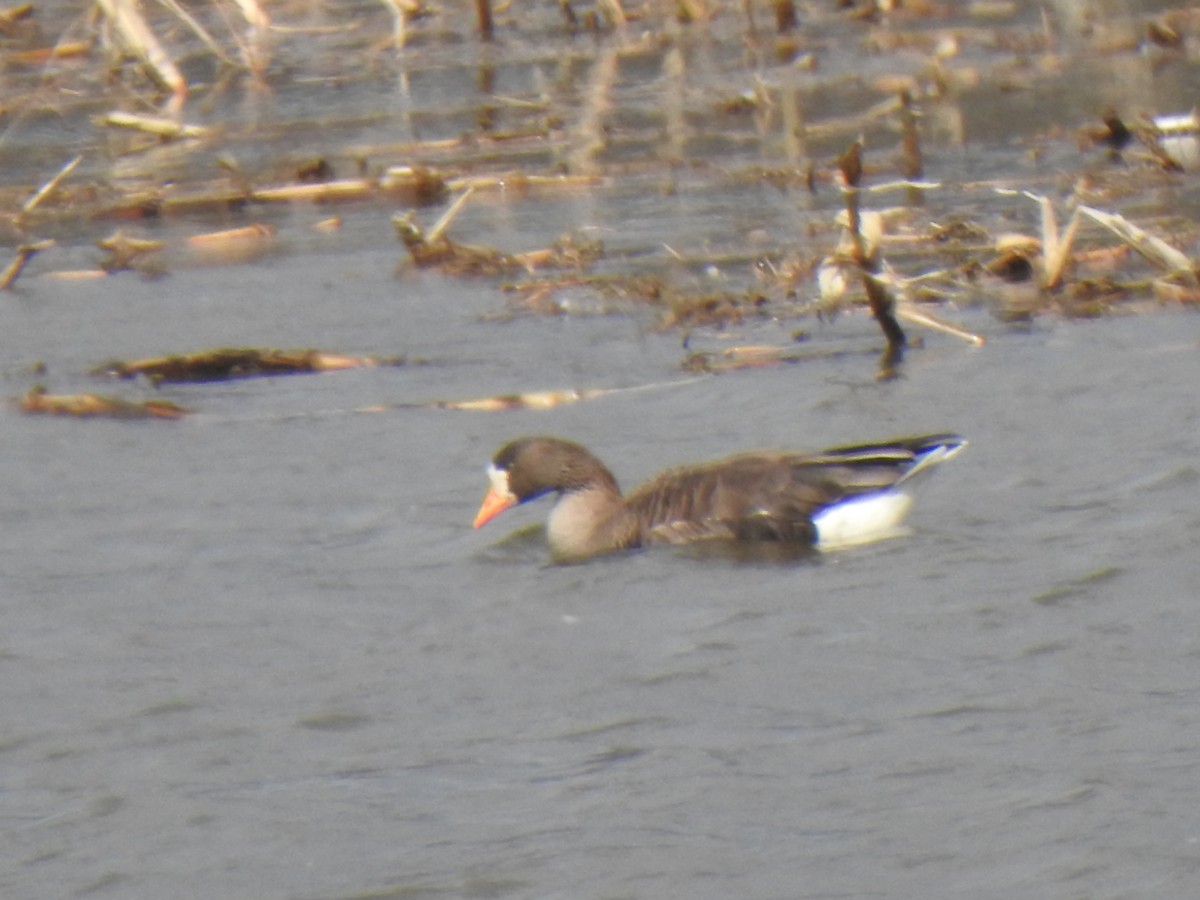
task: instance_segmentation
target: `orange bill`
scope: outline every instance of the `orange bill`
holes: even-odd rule
[[[509,494],[503,493],[493,487],[488,491],[474,520],[473,527],[477,529],[516,503],[516,498]]]

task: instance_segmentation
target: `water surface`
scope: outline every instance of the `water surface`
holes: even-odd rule
[[[281,212],[279,248],[251,265],[177,268],[157,281],[126,273],[94,282],[58,282],[36,268],[5,301],[0,357],[10,397],[41,379],[52,391],[101,390],[170,399],[199,411],[181,422],[78,421],[3,414],[0,684],[0,890],[6,898],[174,896],[240,898],[465,897],[559,898],[1184,897],[1200,877],[1196,591],[1200,431],[1195,396],[1200,325],[1180,309],[1080,321],[1047,314],[1015,328],[973,305],[943,311],[988,339],[982,348],[932,333],[890,383],[875,380],[878,328],[861,312],[826,321],[768,318],[691,334],[693,347],[786,340],[802,326],[820,346],[855,352],[805,364],[694,378],[681,371],[683,334],[655,329],[655,311],[518,317],[497,282],[395,270],[403,255],[387,231],[388,209],[369,207],[329,239],[306,230],[323,210]],[[905,538],[797,565],[749,564],[648,551],[566,568],[548,565],[540,538],[504,539],[544,518],[547,504],[530,504],[477,533],[469,528],[495,446],[521,433],[554,432],[589,444],[628,486],[668,465],[759,447],[809,448],[952,428],[972,445],[925,486]],[[637,267],[662,242],[697,252],[742,246],[757,229],[777,244],[830,215],[827,202],[759,185],[712,190],[583,192],[542,202],[481,197],[456,234],[525,250],[579,225],[606,235],[621,252],[604,265]],[[194,386],[100,385],[86,373],[103,360],[225,345],[306,346],[425,359],[422,365]],[[558,388],[639,388],[571,406],[493,415],[411,408],[364,414],[355,408]],[[941,150],[946,169],[983,158],[1015,175],[1034,165],[988,138]],[[695,277],[745,279],[740,263]],[[86,228],[65,251],[90,259]],[[1187,181],[1169,203],[1189,204]]]

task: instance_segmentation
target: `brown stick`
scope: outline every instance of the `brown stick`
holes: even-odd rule
[[[83,155],[78,155],[71,160],[48,181],[44,184],[30,197],[22,205],[22,213],[30,213],[44,200],[55,191],[60,184],[70,175],[83,159]]]
[[[484,41],[489,42],[493,40],[494,36],[494,24],[491,5],[491,0],[476,0],[475,4],[479,23],[480,38]]]
[[[900,92],[900,117],[902,136],[903,162],[903,173],[908,180],[919,180],[923,174],[923,164],[919,136],[916,125],[916,118],[912,108],[912,100],[909,92],[905,90]]]
[[[906,337],[895,316],[895,301],[877,276],[880,268],[878,259],[868,254],[860,226],[860,199],[859,186],[863,172],[862,152],[863,148],[861,141],[855,141],[837,161],[842,180],[848,220],[847,228],[851,237],[855,262],[860,268],[864,288],[874,317],[880,325],[888,344],[881,362],[881,377],[891,378],[896,376],[896,367],[902,359]]]
[[[775,17],[776,26],[778,34],[785,34],[794,30],[797,24],[796,10],[793,0],[773,0],[772,4]]]
[[[0,276],[0,290],[9,290],[17,279],[30,259],[42,250],[54,245],[54,241],[47,240],[30,245],[23,245],[18,248],[16,256]]]

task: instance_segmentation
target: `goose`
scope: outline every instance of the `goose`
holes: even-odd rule
[[[510,441],[496,452],[487,469],[490,486],[473,523],[477,530],[510,507],[553,493],[558,494],[545,531],[554,561],[575,562],[622,550],[658,544],[678,545],[704,541],[723,541],[743,545],[772,544],[823,551],[858,545],[897,535],[912,502],[907,490],[915,476],[958,454],[968,443],[955,434],[935,434],[829,449],[813,454],[789,452],[747,452],[715,461],[670,468],[624,496],[610,470],[582,444],[553,436],[529,436]]]

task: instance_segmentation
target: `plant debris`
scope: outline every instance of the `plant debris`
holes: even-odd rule
[[[504,394],[464,400],[436,400],[427,402],[384,405],[357,410],[373,412],[404,408],[417,408],[480,412],[504,412],[518,410],[548,410],[561,406],[621,394],[676,387],[692,383],[694,379],[684,379],[620,388],[566,389]]]
[[[1130,13],[1127,29],[1093,28],[1062,41],[1067,22],[1053,8],[1031,17],[1027,2],[771,4],[767,18],[752,8],[685,0],[669,8],[603,0],[592,10],[567,2],[548,9],[477,2],[472,18],[414,0],[330,12],[241,0],[231,6],[98,0],[90,20],[64,22],[58,35],[34,3],[0,10],[7,91],[1,104],[15,184],[0,184],[0,230],[10,250],[0,282],[21,303],[48,277],[63,284],[128,271],[160,276],[176,265],[242,265],[263,256],[392,240],[387,217],[405,249],[399,272],[421,269],[431,277],[490,279],[507,300],[485,322],[528,316],[627,315],[684,341],[739,339],[756,324],[871,314],[884,336],[879,376],[895,377],[918,328],[981,345],[983,336],[955,321],[960,307],[984,307],[1003,323],[1026,323],[1041,315],[1088,316],[1200,302],[1199,228],[1185,203],[1200,167],[1200,115],[1164,91],[1174,109],[1098,108],[1095,122],[1062,121],[1048,103],[1080,58],[1115,62],[1173,85],[1200,38],[1200,14],[1188,7]],[[156,382],[216,380],[404,362],[302,350],[222,349],[109,364],[104,374]],[[1019,97],[1039,124],[1009,136],[1010,164],[973,182],[945,164],[946,150],[970,144],[975,103]],[[284,71],[291,91],[309,83],[344,96],[395,78],[404,113],[313,102],[300,119],[270,113]],[[781,344],[690,354],[683,366],[711,372],[858,353],[851,338],[827,351]],[[547,200],[562,201],[552,215],[566,217],[564,236],[529,251],[510,247],[503,222],[537,228]],[[717,213],[680,236],[653,231],[676,197],[696,211],[710,198]],[[30,123],[54,121],[71,153],[16,153]],[[558,405],[574,391],[445,402],[445,409]],[[94,270],[69,268],[70,251],[93,241],[104,253]],[[448,71],[474,90],[429,94],[424,83]],[[757,216],[761,198],[788,208],[788,215]],[[853,53],[871,61],[848,78],[844,64]]]
[[[247,348],[218,348],[187,354],[163,356],[136,360],[107,362],[93,370],[93,374],[128,379],[140,376],[157,383],[204,382],[256,377],[332,371],[356,368],[405,365],[406,359],[349,356],[310,349],[286,350]]]
[[[477,275],[494,276],[518,270],[532,272],[539,268],[585,267],[603,256],[603,245],[599,242],[584,242],[571,235],[561,238],[550,248],[520,253],[507,253],[492,247],[460,244],[451,240],[446,233],[453,222],[466,206],[476,188],[470,184],[427,233],[417,222],[413,210],[393,217],[393,227],[408,251],[412,262],[420,268],[434,267],[451,276]]]
[[[177,419],[186,415],[191,411],[170,401],[154,400],[135,402],[113,397],[90,393],[55,395],[47,393],[44,387],[34,386],[20,399],[20,409],[25,413],[73,416],[78,417],[102,417],[124,419],[152,418]]]

